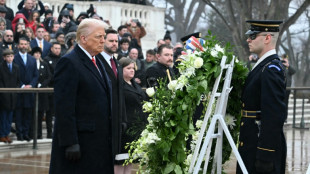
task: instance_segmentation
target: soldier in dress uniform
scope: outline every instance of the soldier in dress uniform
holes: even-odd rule
[[[285,95],[286,81],[285,74],[285,70],[275,50],[276,42],[278,38],[279,26],[283,21],[264,21],[250,20],[246,21],[251,25],[250,30],[246,32],[248,45],[251,53],[257,54],[259,59],[253,67],[246,80],[241,99],[242,101],[242,116],[240,124],[239,151],[248,173],[253,174],[258,174],[262,173],[267,174],[285,174],[286,150],[286,142],[283,131],[283,127],[286,116]],[[237,174],[241,174],[242,172],[240,166],[237,164]]]
[[[157,57],[157,62],[149,68],[147,69],[146,74],[147,86],[150,87],[158,86],[158,80],[161,79],[166,83],[168,84],[170,81],[174,79],[174,73],[172,68],[173,64],[173,47],[169,45],[163,44],[158,49],[158,51],[156,55]]]

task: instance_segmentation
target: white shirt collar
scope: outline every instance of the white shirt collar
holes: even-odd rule
[[[37,37],[35,38],[39,46],[40,43],[41,41],[43,46],[43,41],[44,39],[39,40]]]
[[[89,58],[91,61],[92,57],[79,43],[78,45],[82,50]]]
[[[19,53],[22,58],[24,54],[25,58],[27,58],[27,53],[23,53],[19,52]]]
[[[273,50],[270,50],[264,54],[261,58],[260,57],[254,66],[253,66],[252,70],[258,65],[266,58],[274,54],[276,54],[276,50],[275,49],[271,49]]]
[[[110,60],[112,56],[103,51],[102,50],[101,54],[109,65],[111,66],[109,67],[112,67],[111,64]]]

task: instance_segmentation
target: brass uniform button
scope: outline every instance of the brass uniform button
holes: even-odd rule
[[[244,122],[241,122],[241,126],[245,125],[244,124]]]
[[[240,142],[240,146],[243,146],[243,142]]]

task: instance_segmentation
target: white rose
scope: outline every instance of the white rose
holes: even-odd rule
[[[215,50],[218,52],[220,52],[224,53],[224,49],[219,45],[217,43],[215,46]]]
[[[168,89],[174,91],[176,87],[177,83],[177,80],[174,80],[170,81],[168,85]]]
[[[146,91],[146,92],[149,97],[153,97],[155,93],[154,87],[149,87],[151,88],[147,88]]]
[[[218,51],[217,51],[213,49],[212,51],[211,49],[211,54],[214,58],[215,57],[218,55]]]
[[[199,57],[195,59],[194,64],[194,68],[198,69],[199,68],[203,65],[203,59]]]
[[[203,121],[201,120],[197,120],[196,123],[196,127],[199,129],[202,127]]]
[[[187,77],[189,77],[195,74],[195,68],[191,67],[190,67],[188,68],[187,68],[185,73],[183,74]]]
[[[175,88],[177,89],[181,89],[181,91],[183,87],[188,84],[188,80],[186,76],[185,75],[181,75],[178,79],[178,83],[177,83]]]
[[[151,111],[153,106],[152,105],[150,102],[148,102],[144,103],[144,105],[142,107],[145,112],[150,112]]]

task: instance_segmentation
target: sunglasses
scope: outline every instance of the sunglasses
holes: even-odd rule
[[[254,40],[259,36],[265,36],[269,35],[274,36],[273,34],[265,34],[259,35],[259,33],[255,34],[252,34],[248,36],[249,39]]]

